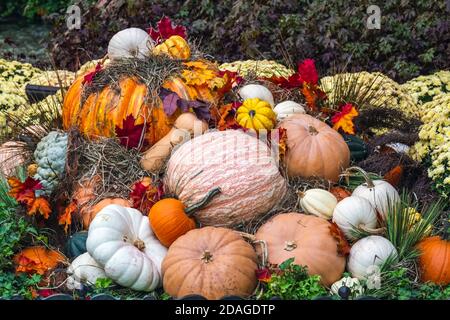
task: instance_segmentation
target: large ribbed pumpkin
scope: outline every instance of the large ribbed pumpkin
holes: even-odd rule
[[[165,180],[166,191],[175,195],[188,207],[204,198],[207,193],[215,188],[220,188],[221,193],[212,199],[210,203],[194,214],[194,218],[202,225],[227,226],[233,226],[254,220],[268,212],[284,197],[287,188],[285,180],[280,174],[275,160],[266,144],[256,138],[238,130],[208,132],[193,139],[180,146],[172,155],[168,162]]]
[[[172,296],[178,298],[193,294],[201,295],[209,299],[218,299],[229,295],[246,297],[252,294],[257,284],[256,271],[258,267],[256,253],[251,245],[245,241],[242,237],[231,230],[224,228],[206,227],[199,229],[192,230],[179,238],[173,243],[162,263],[162,269],[164,290]]]
[[[293,257],[295,264],[307,266],[310,275],[321,275],[321,281],[324,285],[329,286],[340,279],[345,268],[345,257],[338,254],[338,246],[335,238],[331,235],[330,230],[331,224],[324,219],[318,217],[296,213],[278,214],[260,227],[255,235],[258,240],[263,240],[267,243],[268,257],[268,262],[274,264],[279,264]]]
[[[311,116],[304,114],[295,114],[282,121],[278,126],[287,129],[287,151],[285,161],[289,176],[298,176],[307,178],[312,177],[319,177],[334,181],[337,181],[342,170],[349,166],[350,158],[350,152],[348,147],[341,135],[336,131],[323,122]]]
[[[133,78],[123,78],[119,83],[120,90],[116,90],[110,86],[105,87],[101,92],[91,94],[82,102],[82,96],[84,75],[75,80],[65,96],[62,113],[64,130],[73,126],[78,127],[81,132],[90,137],[104,136],[109,137],[115,136],[116,127],[122,129],[124,120],[131,114],[135,120],[135,125],[145,124],[146,133],[145,137],[150,146],[165,136],[170,130],[180,111],[175,112],[172,116],[168,117],[164,112],[161,102],[158,98],[155,106],[151,104],[146,85],[138,82]],[[201,90],[186,85],[180,78],[172,78],[164,83],[162,87],[178,94],[182,99],[191,100],[197,99],[216,104],[217,97],[209,90]]]

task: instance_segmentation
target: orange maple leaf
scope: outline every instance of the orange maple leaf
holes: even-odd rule
[[[333,129],[337,130],[338,132],[340,128],[344,132],[348,134],[355,134],[355,127],[353,123],[353,119],[360,114],[358,112],[356,109],[353,105],[348,103],[342,107],[342,111],[333,116],[331,120],[334,125],[333,124]]]
[[[39,197],[37,197],[29,207],[27,211],[28,215],[35,215],[39,213],[40,214],[45,218],[43,219],[48,219],[51,212],[51,208],[49,203],[45,198]]]
[[[16,272],[19,273],[37,274],[44,275],[48,271],[54,269],[59,263],[63,263],[67,260],[62,254],[57,251],[48,249],[44,247],[40,246],[30,247],[23,250],[14,256],[14,261],[16,265]]]
[[[67,233],[69,225],[71,225],[72,219],[72,215],[78,208],[78,207],[75,201],[72,201],[66,208],[64,211],[65,212],[58,217],[58,221],[59,225],[64,225],[64,229],[65,233]]]
[[[345,256],[349,255],[351,247],[350,246],[345,237],[345,236],[342,231],[335,222],[331,222],[329,227],[330,233],[337,242],[337,251],[338,255]]]
[[[236,109],[241,105],[237,104],[230,103],[225,105],[221,106],[218,112],[220,116],[217,126],[217,128],[221,131],[223,131],[229,129],[237,129],[242,127],[237,123],[235,118],[236,110]]]
[[[18,178],[14,177],[8,178],[8,183],[10,187],[9,195],[16,199],[19,203],[24,204],[30,207],[33,203],[35,199],[35,191],[42,189],[42,185],[39,181],[29,177],[22,183]]]

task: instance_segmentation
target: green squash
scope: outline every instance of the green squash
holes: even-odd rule
[[[87,252],[86,243],[88,235],[88,231],[82,231],[74,234],[70,236],[66,243],[65,248],[66,254],[67,254],[69,258],[75,258],[86,252]]]
[[[354,135],[352,135],[342,134],[343,137],[350,150],[350,155],[351,161],[356,162],[364,160],[368,155],[368,149],[367,145],[363,140],[358,137]]]

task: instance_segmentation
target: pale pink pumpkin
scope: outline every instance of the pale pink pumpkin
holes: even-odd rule
[[[223,226],[233,226],[251,221],[265,214],[283,199],[287,189],[286,182],[279,172],[277,162],[265,143],[239,130],[208,132],[181,145],[172,155],[168,162],[164,185],[167,192],[175,194],[187,207],[203,199],[208,192],[217,187],[221,189],[221,193],[215,196],[209,204],[194,214],[195,219],[202,225]]]
[[[0,147],[0,172],[6,177],[13,174],[16,168],[24,163],[25,159],[23,153],[23,143],[19,142],[11,141],[3,143]]]
[[[350,160],[350,152],[348,147],[341,135],[336,131],[323,122],[311,116],[304,114],[295,114],[282,121],[278,126],[287,129],[287,150],[285,160],[289,176],[298,176],[307,178],[312,177],[318,177],[327,179],[336,182],[339,178],[340,173],[349,166]]]
[[[290,258],[294,258],[294,264],[308,266],[308,273],[312,275],[320,275],[321,281],[324,285],[329,286],[341,278],[345,268],[346,258],[339,254],[337,242],[330,232],[330,228],[331,224],[326,220],[315,216],[296,213],[287,213],[277,215],[260,227],[255,235],[258,240],[263,240],[267,243],[268,263],[279,265]]]

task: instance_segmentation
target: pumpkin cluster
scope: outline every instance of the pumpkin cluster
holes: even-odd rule
[[[55,229],[61,251],[32,246],[18,253],[14,259],[17,273],[49,275],[62,265],[64,270],[64,290],[75,293],[94,288],[106,278],[115,286],[141,292],[164,292],[176,299],[198,294],[208,299],[219,299],[226,296],[259,297],[286,273],[286,261],[301,267],[307,277],[332,294],[341,296],[344,290],[353,297],[362,295],[381,274],[380,270],[400,262],[418,262],[422,281],[445,285],[450,284],[448,231],[441,236],[435,227],[444,209],[437,204],[429,209],[412,205],[398,190],[397,170],[381,178],[356,165],[372,153],[397,152],[369,146],[366,135],[357,135],[359,111],[363,109],[356,99],[336,99],[321,88],[314,60],[308,59],[300,63],[297,71],[288,70],[280,75],[264,72],[255,78],[237,68],[221,70],[216,62],[209,60],[191,45],[185,28],[163,18],[155,29],[144,30],[131,28],[120,31],[111,38],[105,58],[82,69],[64,94],[60,126],[49,129],[42,124],[27,125],[20,132],[21,141],[11,140],[1,145],[0,154],[24,165],[25,169],[7,179],[9,195],[20,212],[32,216],[38,225]],[[8,149],[33,148],[30,160]],[[9,162],[2,170],[13,175],[16,168]]]

